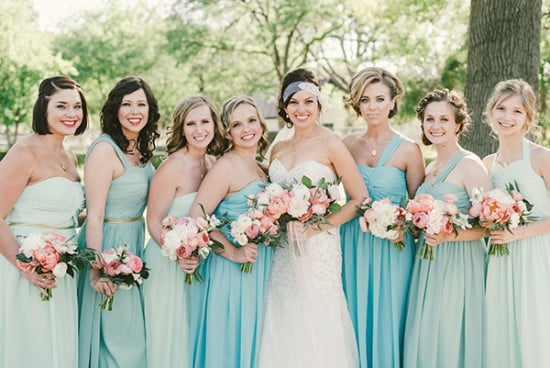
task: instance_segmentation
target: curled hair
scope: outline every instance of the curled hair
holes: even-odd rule
[[[426,106],[433,102],[445,102],[449,104],[454,112],[455,123],[459,125],[457,135],[461,133],[471,121],[465,100],[455,91],[446,89],[435,89],[424,96],[420,101],[415,110],[418,119],[421,123],[422,131],[422,143],[425,145],[431,145],[432,143],[425,135],[423,130]]]
[[[110,135],[122,151],[126,152],[130,143],[123,133],[121,124],[118,118],[118,113],[124,96],[143,88],[149,107],[148,120],[146,124],[140,132],[137,139],[136,146],[141,155],[140,162],[143,164],[147,163],[151,158],[155,149],[155,141],[160,135],[158,131],[157,123],[160,117],[157,101],[149,85],[141,77],[125,77],[119,81],[109,93],[101,111],[101,129],[102,133]]]
[[[222,107],[221,120],[225,129],[225,136],[229,144],[226,146],[225,152],[226,152],[233,148],[232,139],[230,135],[231,120],[231,116],[237,107],[242,104],[247,104],[253,107],[258,118],[263,131],[262,136],[258,144],[258,153],[263,156],[265,153],[269,143],[267,136],[267,125],[254,99],[248,96],[232,96],[223,103]]]
[[[487,119],[487,123],[492,127],[491,121],[494,108],[508,98],[514,96],[519,96],[521,100],[527,116],[527,121],[523,128],[524,133],[531,131],[537,120],[536,96],[532,87],[528,83],[521,79],[511,79],[497,83],[488,101],[486,108],[485,115]]]
[[[289,97],[285,102],[283,98],[284,92],[288,85],[294,82],[300,81],[304,81],[309,82],[317,86],[321,90],[320,84],[318,80],[315,76],[312,71],[304,68],[300,68],[288,72],[283,78],[281,85],[278,101],[277,111],[278,115],[285,123],[289,128],[293,126],[292,122],[289,118],[285,110],[288,104]],[[321,107],[320,103],[318,107]]]
[[[179,103],[172,115],[172,123],[168,131],[167,146],[167,150],[168,154],[172,154],[181,148],[186,147],[188,143],[184,133],[185,120],[191,111],[203,105],[207,106],[210,112],[210,116],[214,125],[214,136],[212,140],[208,145],[206,153],[217,156],[222,153],[225,146],[224,130],[220,119],[220,115],[217,108],[213,102],[209,97],[201,95],[197,95],[186,98]]]
[[[357,72],[350,81],[349,86],[350,96],[346,101],[354,110],[358,116],[361,114],[360,107],[362,96],[366,87],[371,84],[376,83],[381,83],[389,88],[391,99],[395,99],[394,107],[389,112],[388,118],[391,118],[396,115],[399,110],[398,103],[402,96],[404,91],[402,83],[395,75],[384,69],[377,67],[367,67]]]
[[[80,96],[83,114],[81,123],[73,135],[80,135],[86,130],[88,122],[88,116],[86,99],[80,86],[78,83],[69,77],[65,76],[55,76],[42,80],[39,86],[38,96],[33,108],[32,128],[34,132],[40,135],[52,134],[48,127],[47,116],[47,110],[49,101],[52,95],[62,90],[75,89]]]

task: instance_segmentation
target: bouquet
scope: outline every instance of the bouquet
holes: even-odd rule
[[[61,278],[68,274],[73,277],[76,270],[82,271],[89,262],[95,258],[95,252],[91,249],[87,249],[79,250],[77,244],[69,241],[74,237],[66,238],[52,231],[48,232],[30,234],[23,239],[18,253],[16,256],[17,265],[25,272],[34,272],[41,274],[50,272],[57,278]],[[40,295],[43,301],[49,300],[52,296],[52,290],[48,288],[43,291]]]
[[[100,253],[92,266],[102,271],[103,277],[107,278],[121,289],[129,289],[135,284],[138,288],[143,282],[143,280],[148,278],[149,274],[149,270],[138,256],[132,253],[127,251],[127,245],[123,245],[106,250]],[[106,296],[98,306],[103,310],[111,311],[113,303],[114,296]]]
[[[460,213],[455,203],[457,199],[453,194],[444,194],[444,200],[437,200],[428,194],[420,194],[409,201],[406,207],[406,220],[418,229],[426,232],[427,234],[434,235],[442,233],[449,233],[453,232],[458,236],[458,229],[464,229],[472,227],[468,222],[468,216],[464,214]],[[420,257],[425,260],[434,260],[433,247],[428,245],[425,240],[419,250]]]
[[[519,226],[537,219],[531,215],[533,205],[524,198],[520,192],[517,182],[506,184],[506,190],[498,188],[492,190],[486,193],[480,188],[473,188],[471,196],[471,206],[469,210],[470,217],[475,226],[492,230],[506,230],[510,232]],[[506,244],[495,244],[491,242],[489,250],[489,255],[500,256],[509,254]]]
[[[235,241],[242,246],[250,242],[267,246],[275,247],[279,245],[279,242],[282,235],[282,232],[276,220],[269,216],[265,215],[262,211],[255,208],[250,208],[247,212],[238,216],[230,225],[230,232]],[[243,263],[240,268],[242,272],[251,273],[253,266],[251,262]]]
[[[373,202],[369,197],[359,207],[359,221],[361,230],[365,232],[371,232],[374,236],[392,241],[397,250],[401,251],[406,245],[404,241],[400,240],[404,231],[407,226],[406,220],[406,212],[404,208],[393,204],[390,198],[386,198],[379,200]]]
[[[189,217],[178,218],[171,216],[165,217],[162,221],[161,240],[162,244],[161,249],[161,254],[175,261],[181,258],[196,257],[201,261],[205,260],[212,252],[212,247],[223,247],[221,243],[213,241],[210,237],[208,233],[221,226],[222,222],[214,215],[209,216],[193,218]],[[198,282],[202,282],[203,278],[197,269],[191,274],[186,273],[185,279],[185,283],[193,286],[193,278]]]
[[[323,177],[315,187],[308,176],[303,176],[301,182],[295,182],[287,189],[290,195],[290,200],[287,212],[280,217],[280,221],[284,223],[291,221],[298,221],[306,225],[314,225],[318,226],[329,222],[325,218],[330,214],[338,211],[342,208],[338,202],[340,199],[340,193],[339,186],[341,178],[334,182],[328,182]]]

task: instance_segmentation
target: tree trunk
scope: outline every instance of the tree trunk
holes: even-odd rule
[[[538,88],[538,77],[540,58],[540,45],[542,0],[471,0],[468,47],[467,71],[465,87],[465,97],[468,104],[473,123],[468,132],[461,136],[461,145],[482,157],[495,151],[498,144],[496,139],[491,133],[491,129],[485,122],[484,112],[487,101],[495,85],[500,81],[513,78],[520,78],[531,84],[536,92]]]

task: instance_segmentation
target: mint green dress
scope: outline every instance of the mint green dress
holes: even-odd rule
[[[148,367],[178,367],[182,368],[191,367],[189,325],[189,313],[191,292],[194,287],[184,283],[185,274],[180,268],[178,263],[162,255],[160,246],[151,238],[145,249],[145,260],[151,271],[150,278],[143,284]],[[197,193],[193,192],[174,198],[167,216],[186,217]]]
[[[48,301],[42,301],[39,295],[39,290],[29,283],[13,265],[0,255],[0,367],[32,367],[55,368],[73,368],[77,366],[78,355],[78,329],[77,280],[67,275],[56,280],[57,288],[52,289],[52,298]],[[82,185],[78,182],[71,181],[63,177],[53,177],[24,188],[6,219],[13,234],[18,238],[34,233],[53,231],[68,238],[76,236],[77,216],[84,206],[84,194]]]
[[[126,368],[127,367],[138,368],[147,366],[146,357],[145,328],[142,294],[141,288],[133,287],[128,290],[118,290],[115,295],[112,311],[102,311],[97,307],[104,297],[91,288],[88,271],[81,278],[79,286],[79,303],[80,313],[79,336],[79,368],[114,367]],[[103,242],[102,246],[103,250],[126,244],[131,252],[143,258],[145,235],[145,225],[143,213],[146,206],[149,186],[154,170],[150,162],[143,167],[135,167],[130,164],[123,153],[109,135],[102,135],[93,142],[88,150],[88,155],[98,142],[107,142],[112,145],[124,167],[124,173],[112,181],[107,196],[105,211],[105,222],[103,228]],[[86,225],[85,223],[79,237],[80,247],[86,247]]]
[[[482,354],[484,347],[485,287],[485,263],[486,251],[484,239],[469,241],[452,241],[441,243],[434,247],[434,261],[429,261],[416,257],[412,272],[405,329],[403,368],[451,368],[482,367]],[[444,180],[462,158],[471,153],[462,150],[451,158],[433,184],[425,182],[417,189],[417,194],[425,193],[430,194],[436,199],[442,200],[446,193],[454,194],[458,199],[456,206],[464,213],[470,205],[469,194],[463,189]]]
[[[550,319],[548,315],[550,308],[550,234],[543,234],[508,243],[509,256],[490,256],[487,273],[487,347],[484,351],[485,355],[484,367],[494,368],[511,368],[550,367]],[[531,155],[529,143],[524,139],[523,146],[523,158],[504,167],[497,162],[493,162],[490,174],[495,188],[505,188],[508,183],[517,182],[521,193],[534,206],[532,211],[540,220],[550,216],[550,191],[543,178],[536,173],[531,164]]]

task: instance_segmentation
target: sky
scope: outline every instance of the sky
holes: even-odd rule
[[[55,30],[59,25],[62,20],[72,16],[74,16],[86,10],[95,8],[102,3],[102,0],[33,0],[34,5],[33,6],[39,17],[39,25],[41,29],[51,31]]]

